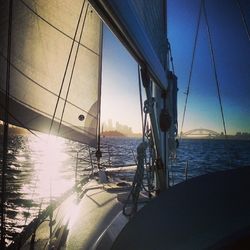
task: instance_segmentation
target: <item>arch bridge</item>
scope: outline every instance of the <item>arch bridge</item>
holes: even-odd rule
[[[192,136],[196,137],[200,136],[204,137],[205,136],[212,137],[216,137],[221,135],[217,132],[209,129],[200,128],[198,129],[194,129],[187,131],[183,133],[182,132],[182,136],[188,136],[192,137]]]

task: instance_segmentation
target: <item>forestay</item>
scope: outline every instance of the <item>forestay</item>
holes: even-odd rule
[[[165,72],[167,57],[167,44],[165,15],[166,11],[165,0],[156,0],[152,1],[138,0],[124,0],[120,1],[114,0],[90,0],[90,2],[96,9],[100,15],[123,43],[130,51],[142,67],[146,67],[154,81],[162,88],[166,89],[167,85],[166,73]]]
[[[68,1],[64,0],[52,0],[48,1],[38,0],[14,0],[13,9],[11,48],[10,106],[9,111],[10,123],[47,133],[57,134],[63,137],[95,145],[98,121],[99,91],[99,66],[101,21],[87,1],[81,0]],[[1,1],[0,12],[0,119],[3,120],[4,112],[5,86],[6,78],[8,31],[8,1]],[[81,44],[77,50],[79,39]],[[55,121],[51,122],[53,117]]]

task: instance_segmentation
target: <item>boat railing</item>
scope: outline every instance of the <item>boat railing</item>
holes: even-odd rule
[[[75,183],[76,187],[83,179],[89,178],[93,178],[98,171],[99,168],[105,168],[103,169],[110,168],[108,169],[115,168],[133,166],[137,165],[137,161],[135,153],[132,149],[127,149],[120,147],[118,149],[110,146],[111,145],[102,145],[101,149],[102,155],[99,162],[96,156],[96,149],[91,147],[87,145],[82,146],[76,153],[75,177]],[[124,161],[119,161],[116,159],[124,159]]]

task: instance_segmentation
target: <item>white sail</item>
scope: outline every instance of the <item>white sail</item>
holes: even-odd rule
[[[47,133],[57,134],[63,137],[95,145],[98,121],[99,91],[99,69],[101,21],[87,1],[81,0],[68,1],[64,0],[52,0],[48,1],[38,0],[14,0],[13,9],[11,48],[10,106],[9,111],[10,123]],[[8,30],[8,1],[2,1],[0,13],[0,117],[3,121],[7,58]],[[79,38],[81,43],[78,48]],[[55,121],[51,122],[53,117]]]
[[[130,51],[142,67],[146,67],[154,81],[163,89],[167,87],[167,80],[165,71],[167,54],[167,43],[165,19],[166,8],[165,4],[165,0],[124,0],[120,1],[114,0],[90,0],[91,3],[109,26]]]

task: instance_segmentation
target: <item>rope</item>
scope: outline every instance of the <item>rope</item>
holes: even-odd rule
[[[210,29],[209,25],[206,11],[205,2],[206,1],[202,0],[202,3],[205,20],[209,42],[209,44],[212,60],[213,67],[216,84],[219,101],[221,114],[222,118],[224,132],[225,138],[227,138],[227,134],[225,120],[224,115],[222,102],[221,97],[220,88],[217,71],[216,67],[215,58],[214,50],[212,42]]]
[[[170,58],[171,65],[173,73],[175,74],[175,71],[174,66],[172,53],[171,46],[170,42],[168,40],[168,47]]]
[[[5,230],[6,232],[5,223],[5,217],[6,211],[5,207],[6,199],[5,192],[6,194],[6,173],[8,162],[8,130],[9,126],[8,125],[9,115],[8,117],[9,105],[9,101],[10,79],[10,63],[7,63],[6,78],[5,100],[4,129],[3,147],[2,168],[2,183],[1,208],[1,245],[2,249],[5,249]],[[10,62],[11,54],[11,48],[12,26],[12,21],[13,1],[11,0],[9,2],[8,34],[8,38],[7,57]]]
[[[189,96],[191,81],[193,71],[193,67],[194,63],[196,49],[197,47],[197,43],[199,31],[200,23],[202,8],[202,0],[200,2],[200,4],[199,13],[197,21],[196,31],[195,34],[194,45],[193,49],[192,56],[191,64],[189,74],[188,83],[186,95],[184,108],[182,120],[181,129],[180,139],[181,139],[184,123],[186,111],[188,98]]]
[[[85,3],[85,0],[84,1],[82,5],[79,17],[76,28],[73,40],[71,46],[70,51],[67,62],[63,77],[61,84],[61,85],[58,96],[56,104],[52,118],[50,127],[49,132],[49,134],[51,134],[52,128],[54,121],[55,117],[59,102],[62,91],[66,76],[70,61],[74,46],[75,41],[79,26],[83,11]]]
[[[133,216],[137,211],[137,205],[140,192],[143,185],[144,169],[144,159],[146,155],[146,150],[148,146],[147,142],[142,142],[137,148],[137,167],[132,186],[132,188],[123,207],[123,214],[126,216]],[[130,198],[132,198],[132,207],[130,211],[127,211],[127,209],[129,202]]]
[[[246,20],[244,12],[239,0],[235,0],[237,4],[240,11],[241,16],[244,28],[245,28],[246,34],[247,35],[249,42],[250,40],[250,33],[249,29],[250,30]]]
[[[87,4],[86,11],[85,13],[83,22],[80,35],[79,42],[78,42],[75,56],[71,72],[69,83],[67,90],[66,97],[65,96],[64,104],[61,117],[60,120],[58,128],[58,130],[57,134],[59,134],[59,133],[61,126],[65,110],[66,105],[68,98],[69,93],[72,81],[74,71],[77,58],[79,50],[80,42],[82,37],[83,31],[85,24],[87,14],[88,10],[89,4]]]
[[[143,123],[144,125],[143,118],[143,106],[142,95],[141,80],[140,67],[138,63],[138,83],[139,87],[140,103],[141,118],[142,130],[143,132],[144,130],[143,131],[144,126]]]
[[[36,12],[26,3],[24,2],[26,1],[20,0],[19,0],[25,7],[38,17],[50,26],[56,30],[60,33],[72,40],[74,41],[74,38],[73,38],[69,35],[64,32],[55,26]],[[85,48],[89,51],[97,55],[98,57],[99,55],[97,53],[85,45],[81,43],[80,44],[81,46]],[[80,43],[80,40],[79,41]]]

